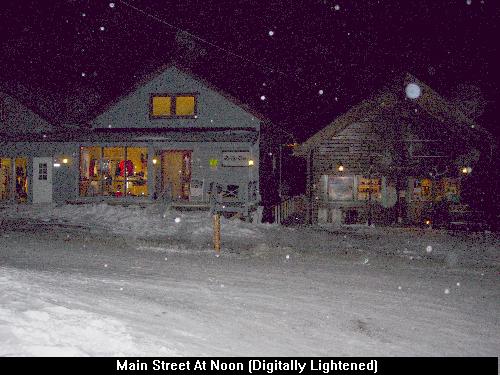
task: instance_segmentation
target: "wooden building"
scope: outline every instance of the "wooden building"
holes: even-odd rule
[[[409,74],[392,83],[377,94],[353,107],[326,127],[309,138],[295,150],[295,154],[307,159],[307,181],[308,221],[312,223],[352,224],[357,223],[399,223],[430,224],[448,220],[453,210],[460,209],[462,181],[473,174],[480,155],[491,151],[485,140],[491,135],[424,83]]]

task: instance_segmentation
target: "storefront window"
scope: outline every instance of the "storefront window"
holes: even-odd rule
[[[325,192],[328,200],[353,200],[353,196],[354,176],[330,176],[324,175],[323,178],[326,184],[326,188]]]
[[[101,163],[102,147],[81,147],[80,160],[80,196],[100,196],[102,191],[101,186]]]
[[[147,166],[148,162],[147,148],[129,147],[126,150],[127,154],[126,171],[127,175],[126,192],[127,196],[147,196],[148,194],[147,182],[148,172]]]
[[[15,161],[16,185],[16,189],[15,196],[18,202],[27,202],[28,189],[27,168],[27,158],[16,158]]]
[[[80,196],[111,196],[115,197],[132,196],[148,196],[147,181],[147,149],[135,147],[95,147],[81,147],[80,170]]]
[[[381,178],[370,178],[372,179],[361,177],[358,181],[358,200],[381,200]]]
[[[125,179],[129,168],[125,167],[125,147],[105,147],[103,150],[103,157],[101,161],[101,165],[103,184],[103,196],[113,196],[120,197],[125,194]]]
[[[430,179],[424,178],[422,179],[415,179],[413,189],[412,200],[423,201],[433,200],[432,199],[432,182]]]
[[[12,175],[12,168],[11,159],[7,158],[0,158],[0,200],[8,200],[11,196],[10,191],[11,193]]]
[[[441,182],[441,188],[440,190],[445,200],[455,203],[459,203],[460,201],[460,180],[458,179],[448,178],[444,178]]]

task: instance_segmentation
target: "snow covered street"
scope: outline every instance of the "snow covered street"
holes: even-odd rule
[[[0,213],[0,355],[113,356],[179,356],[287,355],[360,356],[392,355],[417,356],[453,355],[499,356],[500,324],[499,241],[495,234],[465,234],[413,229],[350,227],[336,229],[287,228],[222,220],[222,257],[216,258],[210,247],[211,236],[210,217],[204,213],[181,213],[150,207],[113,207],[106,205],[4,208]]]

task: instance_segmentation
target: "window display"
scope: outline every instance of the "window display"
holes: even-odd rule
[[[10,191],[11,193],[12,170],[12,166],[11,159],[7,158],[1,158],[0,161],[0,200],[8,200],[11,196]]]
[[[116,197],[131,196],[148,196],[147,181],[147,149],[138,147],[105,147],[91,146],[89,147],[81,147],[80,168],[80,196],[112,196]]]
[[[353,198],[354,176],[328,176],[327,195],[329,200],[352,200]]]
[[[372,179],[361,177],[358,181],[358,200],[381,200],[381,178],[370,178]]]
[[[432,200],[432,183],[431,179],[425,178],[421,178],[423,179],[415,179],[414,182],[413,189],[412,200],[421,201],[425,201]]]
[[[27,166],[27,158],[16,158],[15,161],[16,185],[15,197],[18,202],[27,202],[28,194],[28,189]]]

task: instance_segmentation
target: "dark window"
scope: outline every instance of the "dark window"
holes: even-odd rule
[[[39,163],[38,176],[38,180],[46,180],[48,179],[47,164],[48,163]]]

